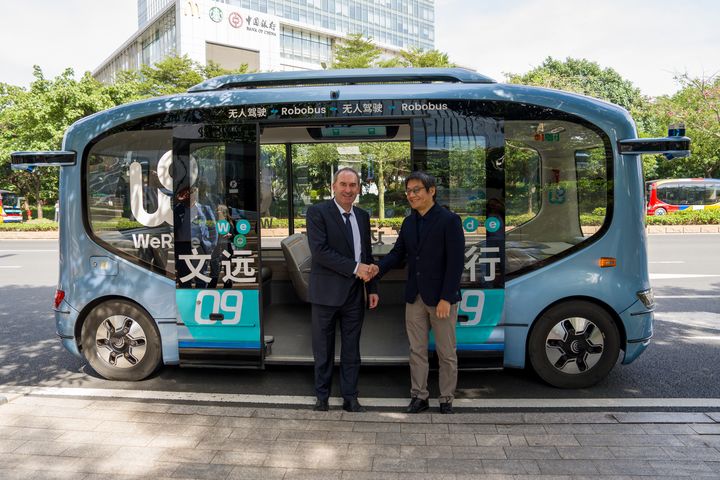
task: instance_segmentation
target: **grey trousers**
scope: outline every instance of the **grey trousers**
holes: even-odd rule
[[[407,333],[410,345],[411,396],[426,400],[429,396],[427,385],[429,367],[428,362],[428,355],[429,333],[431,328],[435,338],[435,346],[439,361],[439,372],[440,402],[452,402],[457,384],[456,327],[458,311],[458,303],[451,305],[449,318],[439,319],[436,315],[436,307],[426,306],[418,294],[414,303],[407,303],[405,317]]]

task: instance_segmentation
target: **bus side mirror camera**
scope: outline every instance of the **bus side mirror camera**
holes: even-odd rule
[[[681,123],[677,124],[671,124],[668,128],[668,137],[684,137],[686,133],[686,131],[684,123]]]
[[[650,154],[663,154],[667,159],[684,158],[690,156],[690,149],[691,139],[685,136],[686,131],[684,123],[671,124],[668,129],[668,136],[661,138],[638,138],[618,140],[618,149],[621,154],[629,155]]]

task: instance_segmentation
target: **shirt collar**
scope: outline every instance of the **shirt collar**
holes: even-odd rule
[[[345,210],[339,205],[335,199],[334,197],[333,200],[333,201],[336,206],[340,212],[341,214],[350,213],[350,216],[353,217],[354,215],[354,208],[351,207],[350,212],[345,212]]]
[[[424,216],[420,214],[420,212],[416,210],[413,210],[417,218],[421,220],[427,219],[431,217],[431,215],[435,213],[436,209],[438,206],[437,202],[435,202],[432,207],[428,210]]]

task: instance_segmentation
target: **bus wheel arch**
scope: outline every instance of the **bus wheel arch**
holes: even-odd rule
[[[80,322],[76,324],[75,331],[79,349],[93,370],[103,377],[111,380],[138,381],[146,378],[158,369],[162,362],[162,352],[160,332],[152,316],[142,307],[132,300],[122,297],[112,296],[97,299],[83,309]]]
[[[604,379],[616,364],[626,339],[626,334],[620,318],[608,305],[595,299],[586,297],[572,297],[559,300],[546,308],[534,321],[528,334],[526,342],[526,361],[542,380],[555,387],[576,389],[589,387]]]

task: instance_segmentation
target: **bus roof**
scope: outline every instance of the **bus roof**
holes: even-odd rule
[[[582,117],[609,132],[614,131],[618,138],[636,138],[636,130],[631,116],[624,108],[608,102],[578,94],[532,86],[496,83],[492,79],[465,69],[436,69],[393,68],[389,69],[361,69],[263,73],[217,77],[191,88],[189,92],[147,99],[118,106],[81,119],[68,129],[66,136],[73,136],[73,147],[64,145],[65,149],[76,148],[78,142],[88,141],[103,131],[136,119],[156,114],[207,108],[316,102],[378,100],[467,100],[520,103],[559,110]]]
[[[381,68],[377,69],[342,69],[274,72],[228,75],[213,78],[188,89],[189,93],[243,88],[247,89],[254,88],[285,87],[315,85],[344,85],[390,83],[426,83],[435,82],[458,83],[496,83],[493,79],[470,70],[461,68]]]

